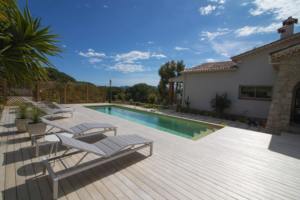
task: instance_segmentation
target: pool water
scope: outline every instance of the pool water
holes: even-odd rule
[[[163,131],[189,139],[196,140],[201,138],[221,128],[222,127],[217,127],[212,125],[203,123],[199,123],[187,120],[166,116],[143,111],[140,111],[133,109],[126,108],[118,106],[88,106],[86,107],[106,114],[114,116],[133,122]]]

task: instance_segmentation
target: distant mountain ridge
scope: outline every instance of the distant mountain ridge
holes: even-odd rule
[[[125,89],[128,87],[132,87],[130,86],[118,86]],[[153,86],[151,87],[158,88],[158,86],[157,86]],[[151,86],[151,85],[150,84],[150,86]]]

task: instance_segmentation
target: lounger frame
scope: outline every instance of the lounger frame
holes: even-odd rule
[[[67,149],[62,155],[56,156],[49,158],[43,158],[43,163],[42,161],[43,168],[43,172],[44,176],[46,174],[46,170],[48,171],[53,181],[53,199],[57,199],[58,197],[58,181],[78,173],[92,168],[101,165],[105,163],[116,159],[135,152],[139,150],[143,149],[147,147],[150,147],[150,155],[148,156],[151,156],[153,152],[153,142],[145,144],[141,146],[134,148],[125,149],[115,154],[110,157],[102,157],[93,161],[88,162],[88,163],[79,164],[89,152],[86,152],[76,165],[69,169],[65,166],[61,160],[61,158],[74,155],[75,154],[84,152],[86,151],[79,150],[68,153],[67,152],[71,149]],[[60,160],[62,164],[67,170],[67,171],[60,174],[56,174],[53,170],[49,162],[52,161],[56,162],[54,161],[56,160]]]

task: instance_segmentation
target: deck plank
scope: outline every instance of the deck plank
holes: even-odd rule
[[[197,141],[193,141],[174,135],[86,108],[76,104],[76,111],[73,118],[67,117],[50,119],[54,122],[69,127],[86,122],[100,122],[111,123],[118,127],[118,135],[131,134],[138,134],[144,137],[154,140],[154,154],[149,158],[149,149],[144,149],[132,154],[59,181],[59,199],[176,199],[300,199],[300,136],[289,134],[282,134],[282,136],[274,136],[258,132],[231,127],[227,127],[211,134]],[[44,176],[41,172],[41,164],[42,158],[48,155],[51,145],[45,145],[40,148],[40,156],[35,158],[35,148],[30,146],[27,133],[15,134],[16,129],[13,124],[15,116],[14,107],[5,107],[0,128],[0,158],[3,164],[0,168],[0,186],[2,199],[49,199],[52,195],[52,181],[49,175]],[[113,131],[101,135],[83,138],[82,140],[91,143],[102,139],[107,136],[113,136]],[[200,121],[206,118],[197,116],[172,112],[166,112],[168,114]],[[67,158],[63,161],[67,166],[71,166],[78,161],[83,153]],[[81,161],[84,163],[98,158],[95,154],[90,154]],[[61,163],[57,162],[54,167],[54,171],[63,171],[64,169]],[[63,153],[64,147],[59,145],[59,154]]]

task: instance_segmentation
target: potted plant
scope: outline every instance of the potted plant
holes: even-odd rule
[[[29,105],[26,103],[19,103],[18,106],[18,115],[15,120],[15,122],[18,132],[25,132],[27,131],[26,127],[26,123],[30,121],[31,121],[28,117],[28,111]]]
[[[29,117],[31,121],[26,123],[27,130],[29,135],[30,136],[38,134],[42,134],[46,132],[46,124],[42,123],[38,123],[40,122],[40,117],[41,117],[46,114],[40,109],[36,107],[33,107],[29,112]]]

